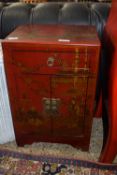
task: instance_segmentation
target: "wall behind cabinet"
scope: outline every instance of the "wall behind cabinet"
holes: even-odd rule
[[[11,141],[15,140],[14,130],[13,127],[11,113],[9,105],[8,95],[7,91],[5,75],[4,70],[3,62],[3,58],[1,46],[0,44],[0,144],[6,143]]]

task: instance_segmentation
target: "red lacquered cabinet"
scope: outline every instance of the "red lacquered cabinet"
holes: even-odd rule
[[[96,85],[98,70],[100,43],[95,28],[87,26],[43,25],[26,25],[18,28],[12,33],[2,42],[4,57],[4,62],[7,79],[11,107],[16,138],[17,144],[22,145],[39,141],[61,143],[66,143],[87,150],[89,147],[93,115],[94,104]]]

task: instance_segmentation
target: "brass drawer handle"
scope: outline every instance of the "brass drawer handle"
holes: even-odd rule
[[[48,67],[52,67],[54,64],[55,58],[53,57],[49,57],[47,61],[47,63]]]

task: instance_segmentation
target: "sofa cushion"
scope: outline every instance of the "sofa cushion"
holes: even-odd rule
[[[1,28],[0,26],[2,34],[3,35],[1,35],[3,39],[5,37],[11,32],[18,26],[24,24],[29,24],[30,22],[30,16],[32,8],[32,5],[28,4],[20,3],[12,3],[9,5],[4,7],[2,12],[1,21]]]
[[[41,3],[36,5],[32,10],[32,23],[35,24],[57,24],[59,21],[58,20],[60,8],[62,7],[62,4],[61,3],[57,3],[51,2],[53,3]]]

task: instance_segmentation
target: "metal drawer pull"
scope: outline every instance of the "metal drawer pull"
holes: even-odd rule
[[[48,67],[52,67],[54,64],[54,62],[55,58],[53,57],[49,57],[47,61],[47,63]]]

